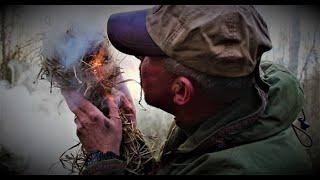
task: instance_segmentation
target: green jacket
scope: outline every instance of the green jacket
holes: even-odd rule
[[[174,124],[172,126],[163,150],[160,163],[153,171],[156,174],[170,174],[174,175],[187,174],[208,174],[212,175],[219,174],[312,174],[311,162],[304,148],[300,143],[293,131],[291,124],[297,117],[302,108],[303,100],[303,93],[296,78],[289,73],[284,67],[267,62],[261,62],[261,67],[264,74],[261,79],[269,85],[269,90],[267,95],[258,88],[244,94],[252,94],[239,99],[222,112],[206,120],[195,128],[187,131],[181,129]],[[113,169],[103,168],[112,161],[108,160],[103,162],[98,163],[94,168],[101,171],[87,169],[87,173],[100,174],[123,174],[122,168]],[[120,163],[120,161],[113,160],[114,163]]]

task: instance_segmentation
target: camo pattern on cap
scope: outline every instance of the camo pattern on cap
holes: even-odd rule
[[[215,76],[232,77],[239,77],[248,75],[253,72],[263,52],[270,50],[272,46],[267,26],[262,18],[253,6],[223,5],[163,5],[161,6],[156,6],[148,13],[146,25],[149,34],[155,43],[169,56],[186,66],[207,74]]]

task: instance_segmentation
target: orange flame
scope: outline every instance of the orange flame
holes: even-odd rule
[[[102,46],[97,53],[98,54],[93,55],[93,59],[90,62],[91,67],[91,71],[96,79],[96,80],[100,81],[101,80],[105,77],[106,73],[104,69],[105,62],[104,64],[104,62],[107,55],[107,52],[105,46]]]

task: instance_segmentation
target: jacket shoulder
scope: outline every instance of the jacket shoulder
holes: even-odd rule
[[[276,64],[270,61],[261,61],[260,67],[261,67],[263,73],[261,77],[263,81],[267,83],[270,87],[268,94],[268,104],[263,116],[265,118],[271,118],[269,117],[275,118],[279,120],[277,126],[284,125],[288,127],[294,121],[301,110],[303,106],[304,100],[304,94],[299,82],[295,76],[286,68],[282,65]]]
[[[295,139],[291,138],[293,136],[292,128],[288,128],[278,134],[263,140],[258,141],[228,149],[216,152],[208,153],[204,154],[192,161],[189,165],[184,168],[185,174],[206,174],[210,175],[229,174],[302,174],[312,174],[312,169],[309,158],[305,151],[301,148],[299,142]]]

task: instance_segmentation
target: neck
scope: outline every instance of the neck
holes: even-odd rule
[[[191,102],[184,106],[175,107],[173,115],[175,116],[175,119],[176,123],[181,129],[190,130],[192,131],[192,129],[197,128],[200,123],[205,120],[216,115],[227,108],[236,101],[242,98],[246,98],[247,96],[251,96],[252,92],[248,89],[248,90],[244,91],[242,91],[246,93],[236,94],[231,94],[225,95],[221,98],[219,99],[223,99],[222,101],[215,99],[216,100],[211,100],[206,96],[198,96],[197,98],[193,98]],[[254,90],[254,88],[249,88],[252,90]]]
[[[213,116],[226,107],[227,106],[222,104],[206,101],[198,101],[200,102],[195,102],[191,103],[182,108],[176,110],[174,116],[175,114],[175,119],[177,126],[178,126],[182,129],[188,130],[189,129],[196,128],[198,124],[199,124],[204,120],[212,116]]]

